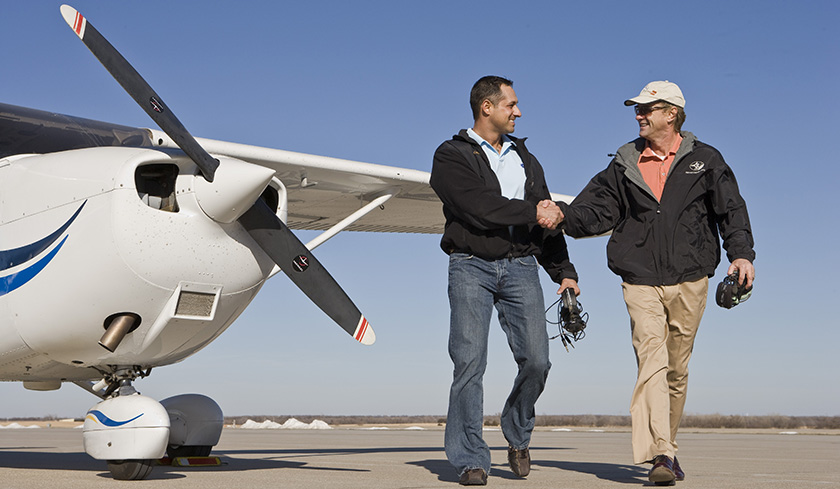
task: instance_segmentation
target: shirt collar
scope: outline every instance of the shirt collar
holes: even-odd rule
[[[678,135],[669,153],[663,156],[658,155],[654,153],[650,146],[650,142],[648,141],[645,142],[645,147],[642,153],[642,157],[652,158],[656,158],[663,161],[671,155],[675,155],[679,148],[683,139],[681,135]]]
[[[475,132],[472,128],[468,128],[467,133],[473,140],[477,142],[480,146],[488,148],[494,152],[496,152],[495,148],[488,142]],[[515,142],[506,135],[502,135],[502,151],[498,154],[503,154],[507,151],[510,146],[516,146]]]

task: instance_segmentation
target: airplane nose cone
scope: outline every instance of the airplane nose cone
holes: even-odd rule
[[[231,223],[237,219],[250,208],[265,189],[276,172],[268,168],[234,159],[221,157],[219,166],[212,183],[207,181],[203,178],[195,178],[195,192],[196,198],[202,210],[213,220],[223,223]]]

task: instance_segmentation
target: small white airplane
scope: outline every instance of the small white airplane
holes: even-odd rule
[[[383,232],[440,233],[444,225],[439,201],[428,184],[429,173],[192,137],[155,92],[108,41],[76,10],[64,4],[60,11],[70,27],[116,79],[163,130],[141,129],[0,104],[0,381],[20,381],[30,390],[53,390],[70,381],[103,399],[86,414],[83,432],[85,451],[96,459],[106,460],[115,479],[144,479],[161,456],[205,456],[219,440],[223,422],[221,409],[211,398],[194,394],[177,396],[160,402],[137,393],[131,382],[149,375],[153,368],[176,363],[196,353],[225,331],[252,301],[266,280],[282,270],[313,302],[360,343],[370,346],[376,338],[367,320],[310,251],[343,230]],[[288,228],[324,231],[305,246]]]
[[[106,461],[114,479],[144,479],[161,456],[207,456],[219,440],[223,423],[222,409],[210,398],[194,393],[159,401],[138,394],[131,384],[156,368],[179,362],[201,350],[227,329],[255,297],[265,281],[281,271],[340,326],[362,344],[371,345],[376,337],[365,317],[310,251],[342,231],[442,233],[444,221],[439,200],[430,186],[427,172],[192,137],[163,101],[124,58],[77,10],[62,4],[61,13],[73,31],[162,130],[129,127],[0,103],[0,381],[22,381],[27,390],[55,390],[71,381],[102,399],[86,413],[83,429],[84,448],[93,458]],[[324,231],[305,246],[289,229]],[[572,198],[554,194],[555,200]]]

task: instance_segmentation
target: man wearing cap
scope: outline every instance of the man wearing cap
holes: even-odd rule
[[[562,220],[564,232],[573,237],[591,236],[611,232],[607,250],[609,268],[621,277],[624,297],[631,320],[632,339],[637,361],[638,375],[631,401],[632,443],[635,463],[653,463],[648,479],[660,485],[669,484],[686,477],[676,459],[677,445],[675,440],[685,404],[689,362],[697,330],[705,308],[709,280],[720,261],[720,236],[730,264],[727,274],[738,273],[739,282],[751,287],[755,275],[753,239],[745,201],[741,196],[733,172],[716,149],[698,140],[692,133],[680,130],[685,118],[685,100],[679,86],[667,80],[648,83],[637,97],[624,101],[625,105],[634,107],[640,137],[618,149],[608,167],[593,178],[570,205],[560,202],[561,217],[554,222],[542,219],[541,226],[557,225]],[[548,208],[556,204],[542,201],[541,206]]]

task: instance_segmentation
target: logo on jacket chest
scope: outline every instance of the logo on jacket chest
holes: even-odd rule
[[[697,174],[703,172],[705,169],[705,163],[702,161],[694,161],[688,165],[688,168],[685,173],[688,174]]]

